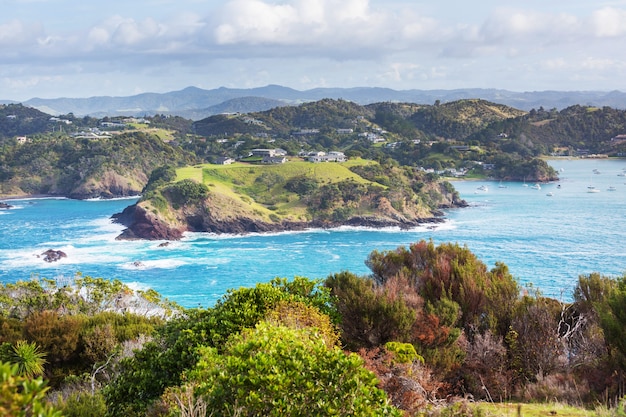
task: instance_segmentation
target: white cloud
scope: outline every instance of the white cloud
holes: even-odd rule
[[[25,44],[36,42],[38,37],[42,36],[43,32],[41,25],[37,24],[28,24],[16,19],[11,20],[0,24],[0,46],[7,46],[7,47],[19,45],[27,45]]]
[[[18,80],[38,79],[54,88],[52,78],[56,74],[75,79],[107,79],[117,87],[116,79],[135,77],[127,84],[133,88],[145,82],[144,91],[155,90],[147,84],[158,80],[157,85],[205,85],[215,83],[237,87],[273,83],[301,87],[371,84],[396,88],[406,88],[487,85],[512,88],[523,83],[551,79],[557,84],[593,71],[607,75],[595,78],[607,83],[614,71],[612,88],[625,88],[624,65],[619,55],[626,39],[626,8],[618,2],[599,4],[584,0],[550,1],[529,0],[514,7],[502,7],[508,3],[495,0],[467,3],[450,0],[435,2],[417,2],[410,0],[139,0],[110,0],[109,8],[94,7],[91,3],[74,0],[41,1],[34,3],[5,0],[9,11],[0,18],[0,75]],[[23,82],[23,91],[31,84]]]
[[[594,34],[599,37],[614,37],[626,35],[626,10],[619,9],[612,7],[604,7],[604,8],[597,10],[592,14],[591,19],[592,26],[594,30]]]

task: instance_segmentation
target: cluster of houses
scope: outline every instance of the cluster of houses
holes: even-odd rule
[[[302,152],[298,155],[307,161],[316,163],[323,162],[345,162],[346,158],[343,152],[335,151],[326,152],[322,151],[315,151],[311,152]]]
[[[345,162],[347,159],[343,152],[335,151],[324,152],[324,151],[303,152],[298,153],[300,157],[307,161],[316,163],[323,162]],[[254,149],[250,152],[250,156],[262,157],[261,162],[265,164],[279,164],[287,162],[287,152],[284,150],[279,148],[273,149]],[[217,164],[226,165],[234,163],[235,159],[228,157],[219,157],[216,162]]]

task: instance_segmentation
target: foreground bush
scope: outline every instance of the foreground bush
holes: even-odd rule
[[[336,416],[401,416],[400,412],[388,404],[385,392],[376,387],[377,381],[375,375],[364,368],[362,359],[357,354],[346,354],[335,346],[327,346],[325,339],[319,336],[315,328],[295,329],[263,322],[254,329],[249,329],[232,338],[222,356],[214,349],[204,349],[202,357],[197,366],[189,375],[189,379],[197,385],[195,393],[205,399],[209,412],[216,416],[246,415],[273,416],[331,415]]]

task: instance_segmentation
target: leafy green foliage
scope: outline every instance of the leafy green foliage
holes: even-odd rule
[[[33,416],[44,417],[63,417],[62,411],[57,410],[46,402],[46,393],[48,389],[45,382],[40,378],[33,379],[19,374],[18,365],[12,365],[4,362],[0,364],[0,415],[6,416],[25,417]]]
[[[220,350],[224,349],[228,338],[246,328],[252,328],[283,302],[302,302],[334,317],[328,291],[319,286],[320,282],[296,276],[292,281],[277,278],[268,283],[259,283],[255,287],[231,290],[209,310],[194,309],[185,311],[185,315],[168,321],[155,336],[154,342],[148,343],[132,357],[121,361],[118,377],[105,388],[105,395],[110,415],[115,416],[128,416],[143,415],[147,407],[154,402],[162,395],[166,388],[180,385],[183,373],[193,367],[199,359],[197,347],[206,346]]]
[[[105,416],[107,411],[104,399],[100,392],[95,393],[81,392],[74,392],[64,399],[57,401],[57,408],[61,409],[64,417],[101,417]]]
[[[50,116],[34,108],[24,106],[21,104],[9,104],[7,105],[0,105],[0,138],[7,137],[11,137],[21,135],[29,135],[46,132],[51,129]]]
[[[167,195],[175,207],[187,205],[197,204],[205,198],[209,191],[207,186],[189,179],[184,179],[166,187],[162,192]]]
[[[510,323],[512,308],[519,294],[519,287],[504,264],[498,263],[491,271],[466,248],[461,247],[457,244],[442,244],[436,247],[433,242],[422,241],[412,244],[408,248],[400,247],[394,251],[379,252],[374,250],[369,256],[366,262],[377,282],[384,283],[392,277],[404,276],[426,301],[432,305],[435,311],[442,313],[445,309],[443,304],[447,299],[459,305],[461,311],[460,324],[468,331],[482,331],[494,328],[498,334],[504,334]]]
[[[272,416],[297,415],[376,416],[400,415],[398,411],[388,405],[384,392],[376,387],[376,377],[362,366],[362,360],[355,354],[345,354],[336,347],[329,347],[308,328],[296,329],[262,323],[254,329],[247,330],[229,340],[224,354],[220,355],[213,349],[205,350],[196,368],[189,375],[190,380],[197,383],[196,392],[205,397],[210,410],[217,415],[231,415],[235,414]]]
[[[392,298],[383,290],[378,290],[373,281],[359,277],[349,272],[342,272],[328,277],[325,285],[330,288],[334,303],[341,318],[340,326],[342,333],[342,340],[350,350],[357,350],[362,347],[372,347],[379,346],[391,341],[408,341],[410,329],[416,318],[416,314],[404,301],[400,295]]]
[[[626,371],[626,275],[617,279],[615,284],[606,297],[604,305],[599,305],[598,310],[600,318],[600,323],[603,330],[607,343],[611,349],[611,353],[622,371]]]
[[[145,194],[173,181],[176,179],[176,171],[174,167],[170,165],[166,165],[155,168],[151,173],[147,183],[142,192]]]
[[[32,194],[58,194],[77,198],[139,194],[149,175],[156,168],[164,164],[170,164],[176,166],[195,162],[194,156],[170,145],[156,137],[142,132],[130,132],[111,137],[104,137],[96,140],[71,138],[63,135],[59,136],[36,138],[29,142],[1,147],[0,164],[3,168],[5,181],[1,184],[6,191],[21,192]],[[107,183],[107,177],[118,178]]]
[[[285,185],[285,189],[289,191],[297,194],[302,197],[310,194],[316,190],[319,185],[318,181],[314,178],[309,177],[305,175],[301,175],[299,176],[293,177],[287,181]]]

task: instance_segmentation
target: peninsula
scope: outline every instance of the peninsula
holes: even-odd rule
[[[418,169],[391,165],[385,166],[373,161],[358,159],[341,163],[316,163],[294,160],[280,164],[258,165],[239,163],[226,166],[207,164],[175,170],[169,166],[153,172],[141,200],[114,216],[115,220],[127,227],[117,239],[178,240],[188,231],[238,234],[339,227],[343,225],[375,227],[391,227],[410,228],[420,224],[444,221],[441,209],[466,205],[450,183]]]

